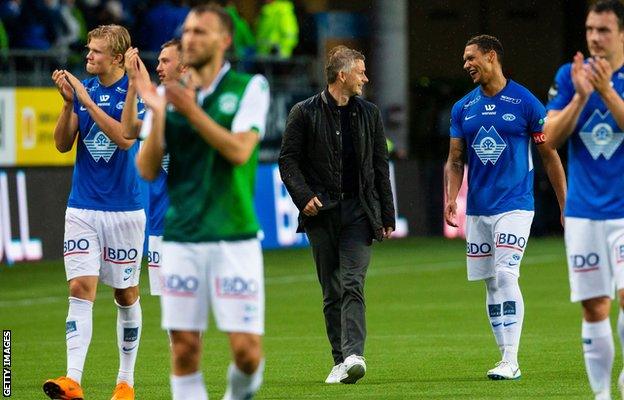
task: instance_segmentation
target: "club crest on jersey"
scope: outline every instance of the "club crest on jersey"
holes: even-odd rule
[[[615,121],[611,115],[610,110],[603,114],[596,109],[580,130],[579,135],[582,141],[590,153],[593,159],[597,160],[601,154],[605,159],[609,160],[621,144],[624,139],[624,132],[618,131],[614,131],[612,127],[617,126]]]
[[[487,129],[482,126],[479,130],[471,146],[475,151],[481,162],[485,165],[489,160],[494,166],[507,146],[505,142],[493,126]]]
[[[87,149],[96,163],[103,158],[107,163],[109,161],[116,150],[118,146],[104,134],[104,132],[95,124],[93,124],[89,132],[85,137],[83,141]]]
[[[233,93],[229,92],[221,95],[218,100],[219,111],[224,114],[231,115],[236,111],[238,104],[238,97]]]

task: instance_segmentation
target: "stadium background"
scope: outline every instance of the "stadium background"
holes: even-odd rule
[[[483,311],[483,287],[465,282],[463,241],[442,239],[443,165],[447,154],[450,105],[472,87],[460,61],[465,41],[476,33],[491,33],[500,38],[505,48],[504,70],[507,76],[523,84],[545,102],[554,71],[578,50],[586,51],[583,26],[588,0],[529,1],[477,0],[422,1],[418,0],[294,0],[300,39],[292,57],[250,56],[235,62],[237,68],[264,73],[271,82],[272,100],[268,130],[261,152],[265,177],[261,179],[260,214],[271,208],[264,231],[284,229],[284,243],[276,239],[277,246],[304,245],[303,239],[292,235],[293,210],[273,170],[287,113],[292,105],[323,87],[323,56],[327,49],[342,42],[365,52],[370,83],[365,87],[365,96],[380,106],[393,148],[392,155],[398,211],[410,239],[397,239],[376,247],[368,285],[370,342],[368,352],[375,368],[356,389],[328,388],[317,382],[329,364],[320,311],[320,295],[312,273],[312,261],[307,249],[266,251],[268,378],[259,398],[499,398],[586,398],[590,392],[585,380],[578,340],[579,310],[568,302],[566,271],[557,204],[538,157],[536,161],[536,214],[523,274],[527,315],[522,354],[524,378],[512,391],[507,383],[494,387],[481,378],[494,356],[493,343]],[[71,180],[72,158],[59,155],[53,147],[52,132],[61,103],[49,77],[53,68],[65,67],[85,77],[82,53],[69,47],[44,49],[2,48],[0,39],[0,255],[0,327],[14,331],[13,386],[15,399],[41,398],[39,385],[48,374],[61,374],[64,363],[63,325],[66,297],[62,259],[63,216]],[[167,398],[166,338],[158,328],[158,303],[144,292],[146,324],[136,379],[145,382],[139,398]],[[117,359],[111,357],[114,338],[112,308],[102,305],[94,316],[97,323],[84,379],[95,399],[107,395]],[[208,334],[204,366],[212,396],[222,393],[222,377],[228,355],[223,338],[213,332]],[[262,8],[262,0],[233,1],[243,18],[252,23]],[[9,264],[8,248],[17,253],[50,261]],[[142,55],[153,67],[157,52],[142,51]],[[99,298],[110,300],[110,290],[101,287]],[[88,375],[95,368],[111,373]],[[22,0],[25,8],[38,0]],[[2,0],[1,9],[15,1]]]

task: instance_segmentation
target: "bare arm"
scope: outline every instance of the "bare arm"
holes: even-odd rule
[[[79,101],[86,109],[95,122],[110,139],[122,150],[126,150],[132,146],[135,141],[134,139],[130,140],[124,138],[123,133],[122,124],[107,114],[93,101],[80,81],[70,73],[65,70],[65,73],[71,86],[72,86]]]
[[[149,114],[146,118],[151,117],[151,128],[150,133],[141,147],[136,159],[136,164],[140,175],[145,179],[150,181],[155,179],[158,175],[160,169],[165,146],[164,131],[166,112],[166,103],[164,98],[158,95],[152,85],[151,84],[137,87],[141,96],[150,108]]]
[[[52,78],[64,101],[62,110],[54,130],[54,135],[55,145],[58,151],[62,153],[70,151],[73,145],[78,129],[78,121],[77,116],[73,111],[73,93],[72,89],[66,80],[63,71],[55,70],[52,75]]]
[[[138,117],[137,100],[137,92],[136,88],[137,82],[140,78],[146,84],[150,84],[149,75],[143,63],[138,54],[138,49],[130,47],[126,52],[124,57],[125,63],[125,67],[129,82],[128,89],[121,117],[122,130],[124,138],[128,140],[132,140],[138,138],[142,123]]]
[[[559,156],[557,152],[553,147],[548,145],[548,143],[537,144],[537,147],[547,174],[557,198],[560,210],[562,214],[565,206],[567,188],[566,190],[566,176]]]
[[[465,146],[465,140],[458,138],[451,138],[448,158],[445,166],[444,181],[446,200],[444,211],[445,220],[447,224],[454,227],[458,227],[457,218],[457,208],[456,199],[462,184],[464,172]]]
[[[254,131],[238,132],[234,134],[217,123],[204,112],[189,92],[178,83],[175,83],[166,87],[167,100],[172,103],[177,110],[188,118],[189,122],[195,127],[201,136],[210,146],[214,148],[227,160],[234,165],[241,165],[247,162],[259,140],[259,134]]]

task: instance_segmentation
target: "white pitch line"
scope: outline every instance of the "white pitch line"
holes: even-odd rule
[[[456,261],[448,261],[423,264],[408,264],[389,267],[379,269],[374,267],[368,271],[367,276],[380,276],[395,275],[407,273],[415,273],[460,268],[465,268],[465,260],[459,259]],[[0,308],[4,308],[24,306],[29,306],[67,301],[67,296],[56,296],[54,297],[30,298],[0,301]],[[296,283],[316,282],[318,278],[316,274],[310,273],[265,278],[265,285],[280,285]],[[522,265],[529,265],[555,261],[562,257],[554,255],[544,255],[540,256],[529,257],[523,260]]]

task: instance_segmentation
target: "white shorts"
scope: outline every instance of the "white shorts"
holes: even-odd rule
[[[466,225],[467,253],[467,274],[470,281],[487,279],[495,276],[496,272],[503,269],[519,277],[519,269],[529,237],[534,211],[515,210],[491,216],[467,216]]]
[[[64,260],[67,280],[83,276],[99,276],[99,281],[114,288],[122,289],[139,285],[139,281],[146,217],[143,210],[122,212],[89,210],[72,208],[67,208],[65,219],[64,248]]]
[[[154,236],[150,235],[148,239],[148,271],[150,290],[150,294],[156,296],[160,296],[162,292],[161,266],[162,256],[162,236]]]
[[[571,301],[576,302],[593,298],[607,296],[614,298],[614,289],[624,289],[624,219],[602,220],[594,220],[571,217],[565,217],[565,239],[571,294]]]
[[[262,254],[259,239],[250,240],[195,243],[163,242],[163,247],[161,272],[163,281],[161,300],[162,316],[162,328],[168,330],[197,331],[205,331],[208,323],[208,307],[211,306],[219,330],[226,332],[236,332],[262,335],[264,331],[264,315],[265,299]]]

